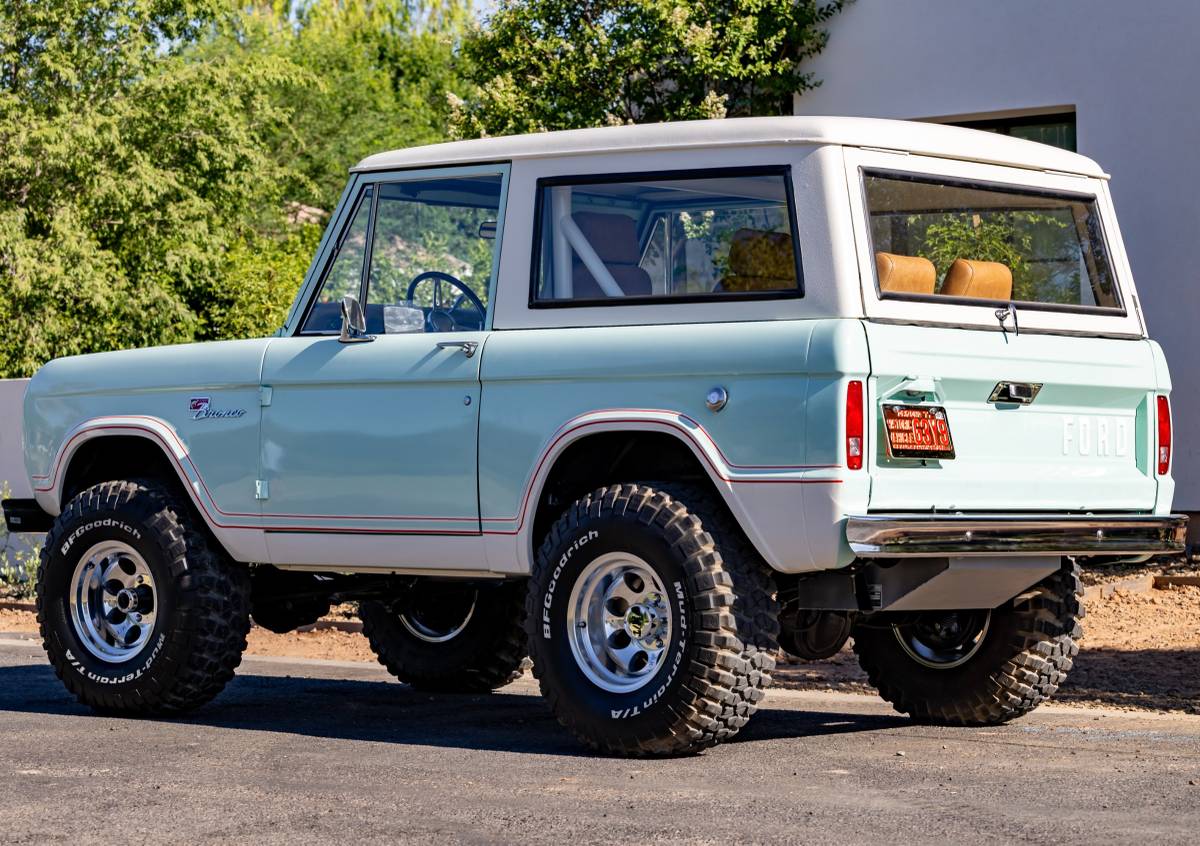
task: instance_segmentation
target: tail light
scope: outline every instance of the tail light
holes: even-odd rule
[[[864,402],[862,381],[853,380],[848,383],[847,391],[845,428],[846,432],[846,458],[848,470],[859,470],[863,467]]]
[[[1165,475],[1169,472],[1172,446],[1172,428],[1169,402],[1167,396],[1159,395],[1157,399],[1157,475]]]

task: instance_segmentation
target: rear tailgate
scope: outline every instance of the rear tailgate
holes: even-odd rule
[[[1153,456],[1153,406],[1157,379],[1152,348],[1147,341],[888,324],[866,323],[872,370],[869,408],[873,410],[874,445],[870,449],[870,511],[1153,511],[1157,492]],[[900,458],[891,456],[881,410],[885,403],[944,406],[955,453],[953,458]],[[994,402],[989,399],[1001,381],[1041,386],[1032,403]]]

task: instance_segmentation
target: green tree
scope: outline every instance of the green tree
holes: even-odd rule
[[[345,184],[347,168],[370,153],[445,140],[450,116],[448,93],[466,88],[457,72],[453,54],[470,12],[470,0],[435,0],[423,4],[400,0],[277,0],[248,7],[204,52],[233,55],[247,53],[277,56],[308,72],[314,84],[278,90],[277,102],[291,117],[269,141],[273,157],[292,173],[284,188],[287,199],[330,210]]]
[[[284,233],[248,233],[229,247],[220,273],[207,292],[206,323],[202,335],[216,339],[261,337],[281,326],[319,243],[322,230],[315,222],[289,227]]]
[[[305,84],[301,70],[279,57],[250,54],[196,59],[190,46],[209,34],[227,12],[220,0],[0,0],[0,375],[27,375],[49,358],[68,354],[192,339],[206,324],[211,285],[225,263],[225,250],[264,209],[281,210],[282,167],[269,153],[266,142],[288,117],[272,96],[277,89]]]
[[[456,104],[453,128],[458,136],[468,137],[618,124],[732,116],[791,114],[792,97],[819,84],[803,67],[803,61],[821,51],[828,38],[822,26],[843,8],[846,0],[559,0],[502,0],[483,27],[470,31],[462,47],[464,73],[475,85],[469,96]]]

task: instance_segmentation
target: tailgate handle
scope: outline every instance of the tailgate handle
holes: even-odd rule
[[[1032,403],[1042,388],[1042,383],[1027,383],[1003,381],[996,384],[989,398],[989,403],[1007,403],[1027,405]]]

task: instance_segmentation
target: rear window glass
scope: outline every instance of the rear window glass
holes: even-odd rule
[[[532,301],[534,305],[608,304],[800,295],[801,281],[788,174],[785,168],[766,170],[668,174],[543,181],[539,187],[539,228]]]
[[[1048,308],[1121,309],[1121,304],[1102,233],[1098,210],[1093,198],[902,175],[865,172],[863,178],[880,295],[890,297],[1012,302]]]

